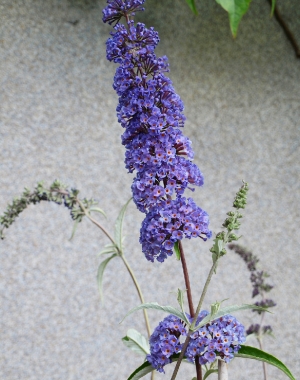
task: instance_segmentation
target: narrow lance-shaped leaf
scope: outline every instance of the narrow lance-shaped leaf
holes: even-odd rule
[[[174,249],[177,261],[178,260],[182,259],[181,258],[179,246],[178,240],[174,245]]]
[[[118,254],[118,251],[116,246],[111,244],[109,244],[105,246],[103,250],[98,253],[98,257],[99,256],[103,254],[116,253]]]
[[[115,224],[115,241],[121,252],[122,250],[122,236],[123,222],[126,210],[128,205],[132,198],[130,198],[122,208],[119,214]]]
[[[194,14],[197,15],[198,13],[195,3],[195,0],[186,0],[187,3]]]
[[[97,279],[98,287],[100,294],[100,298],[103,299],[102,288],[102,284],[104,271],[106,267],[110,260],[117,256],[117,254],[116,253],[111,256],[103,261],[101,263],[98,268]]]
[[[162,306],[155,302],[151,302],[153,303],[145,303],[138,306],[130,310],[124,317],[121,321],[120,323],[122,323],[125,318],[136,311],[146,309],[153,309],[163,311],[170,314],[174,315],[178,317],[189,325],[190,324],[185,314],[171,306]]]
[[[236,37],[238,26],[243,16],[247,11],[249,7],[251,0],[217,0],[215,1],[219,4],[228,12],[229,16],[230,25],[231,31],[233,36]]]
[[[80,221],[80,219],[76,219],[73,227],[71,236],[69,240],[70,241],[72,240],[74,236],[78,225]]]
[[[178,287],[177,300],[179,305],[183,313],[184,313],[184,292],[180,289]]]
[[[106,217],[106,216],[105,212],[101,209],[96,207],[92,207],[88,209],[90,210],[89,211],[97,212],[102,214],[102,215]]]
[[[195,330],[197,330],[206,324],[219,318],[226,315],[233,313],[233,312],[251,309],[259,310],[264,311],[270,312],[265,308],[263,308],[255,305],[247,304],[243,304],[241,305],[233,305],[225,307],[221,309],[219,309],[219,311],[213,315],[209,314],[196,326]]]
[[[154,369],[151,364],[147,361],[145,361],[142,365],[135,370],[128,378],[127,380],[138,380],[148,374],[154,370]],[[175,354],[170,357],[172,360],[172,362],[177,362],[180,354]]]
[[[148,374],[154,370],[154,369],[151,364],[147,361],[146,361],[139,367],[129,376],[127,380],[138,380]]]
[[[254,347],[241,345],[241,347],[237,354],[236,352],[233,356],[244,358],[253,359],[265,362],[276,367],[286,374],[291,380],[295,380],[294,376],[292,374],[288,368],[278,359],[272,355],[265,352],[259,349]]]
[[[206,380],[211,374],[218,373],[218,370],[216,369],[208,369],[210,370],[206,371],[203,377],[203,380]]]
[[[150,353],[150,349],[149,344],[146,338],[140,333],[137,330],[133,329],[129,329],[126,335],[122,340],[125,345],[133,351],[144,356]]]
[[[275,9],[276,4],[276,0],[272,0],[271,11],[271,18],[273,16]]]

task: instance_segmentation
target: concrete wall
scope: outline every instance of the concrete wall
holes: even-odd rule
[[[239,241],[260,257],[261,267],[269,272],[275,287],[270,295],[278,305],[265,321],[274,327],[276,340],[265,339],[265,349],[285,362],[296,378],[300,377],[299,261],[300,63],[275,20],[270,20],[268,2],[253,0],[250,11],[241,22],[237,40],[231,39],[226,13],[212,1],[200,2],[199,17],[192,16],[183,0],[147,0],[145,13],[138,18],[159,30],[161,40],[157,53],[169,56],[171,69],[170,76],[185,105],[186,124],[184,133],[192,139],[197,162],[205,177],[205,186],[193,194],[197,203],[209,213],[213,231],[218,232],[242,179],[250,183],[249,199],[241,231],[243,238]],[[131,175],[127,174],[123,164],[124,150],[120,143],[121,128],[115,117],[117,98],[111,87],[115,66],[105,60],[105,42],[111,29],[101,21],[101,11],[106,2],[53,0],[1,1],[0,59],[1,92],[0,109],[0,211],[27,186],[32,188],[39,179],[49,183],[57,177],[70,186],[79,188],[83,197],[96,197],[109,218],[98,218],[111,231],[119,210],[130,196]],[[129,277],[119,259],[110,263],[105,274],[104,284],[105,304],[100,303],[96,282],[97,254],[108,240],[86,220],[80,225],[73,241],[69,242],[72,226],[67,209],[51,204],[42,204],[28,209],[7,232],[6,240],[1,243],[0,288],[1,310],[0,379],[56,380],[60,379],[111,380],[124,379],[141,362],[141,358],[123,350],[121,338],[130,326],[145,332],[140,313],[118,325],[125,312],[139,303]],[[172,257],[163,264],[151,264],[144,259],[138,241],[140,224],[144,216],[131,204],[125,226],[128,259],[140,279],[146,300],[176,305],[175,290],[184,286],[180,264]],[[222,261],[206,298],[205,308],[215,301],[230,297],[227,303],[252,303],[249,276],[244,263],[231,251]],[[211,264],[210,242],[185,242],[194,298],[198,298]],[[262,379],[261,364],[237,358],[230,367],[230,380]],[[286,7],[286,16],[293,28],[295,35],[299,36],[299,6],[296,0]],[[192,366],[185,365],[177,379],[190,379],[194,376]],[[151,311],[150,318],[153,329],[164,315]],[[286,379],[277,369],[269,368],[270,379]],[[237,316],[248,326],[254,314],[245,312]],[[171,368],[165,378],[170,378]]]

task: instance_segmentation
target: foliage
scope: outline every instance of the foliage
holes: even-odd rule
[[[242,18],[248,10],[251,2],[251,0],[215,0],[224,10],[228,12],[230,28],[232,33],[233,37],[236,37],[239,24]],[[193,13],[197,15],[198,13],[195,2],[195,0],[186,0]],[[273,15],[275,7],[276,0],[272,0],[271,15]]]

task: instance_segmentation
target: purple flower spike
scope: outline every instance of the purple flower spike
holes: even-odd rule
[[[119,64],[115,74],[113,86],[119,97],[117,112],[118,121],[124,129],[122,144],[126,147],[125,164],[128,171],[136,173],[132,186],[133,199],[138,209],[147,214],[142,226],[140,241],[147,259],[151,261],[157,260],[163,262],[167,256],[172,255],[175,242],[184,238],[200,237],[204,240],[211,236],[208,226],[208,215],[191,200],[182,197],[187,188],[193,191],[195,186],[203,186],[203,175],[197,166],[192,162],[194,155],[191,142],[182,132],[181,128],[184,127],[183,102],[174,90],[171,80],[164,74],[170,70],[167,57],[157,57],[154,52],[159,40],[158,33],[152,28],[148,28],[142,23],[134,24],[134,12],[142,10],[143,0],[108,0],[108,5],[103,11],[103,22],[115,23],[114,30],[107,42],[107,59]],[[123,16],[125,20],[125,26],[119,22]]]
[[[146,1],[144,0],[109,0],[107,1],[108,5],[103,11],[103,22],[111,24],[115,22],[118,22],[121,18],[127,14],[129,14],[136,11],[142,11],[145,9],[140,6]]]

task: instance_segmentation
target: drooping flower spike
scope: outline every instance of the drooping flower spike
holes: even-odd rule
[[[173,252],[171,244],[162,240],[160,249],[156,246],[150,247],[153,236],[145,236],[146,226],[149,221],[149,212],[152,216],[168,213],[170,201],[174,208],[176,203],[182,204],[181,198],[187,188],[194,190],[193,186],[203,186],[203,176],[198,167],[192,161],[194,155],[191,145],[191,141],[183,134],[181,129],[184,125],[183,103],[173,88],[171,80],[164,75],[169,69],[167,57],[157,57],[154,52],[159,40],[158,33],[152,28],[148,28],[142,23],[134,24],[134,13],[142,9],[143,0],[108,0],[108,5],[103,11],[103,22],[115,23],[114,30],[107,42],[107,59],[119,64],[115,74],[113,86],[119,96],[119,103],[117,107],[118,120],[125,130],[122,136],[122,144],[126,147],[125,164],[129,172],[137,172],[132,185],[133,200],[140,211],[147,214],[141,230],[141,241],[146,258],[151,261],[155,258],[162,261]],[[202,230],[190,234],[183,230],[188,222],[177,221],[175,217],[169,222],[178,226],[177,237],[173,234],[163,232],[173,244],[181,237],[210,237],[211,233],[208,229],[208,215],[193,202],[190,201],[190,214],[199,214],[199,210],[206,215],[205,224],[202,219],[196,220],[194,216],[192,223],[203,226]],[[123,16],[125,20],[125,26],[119,22]]]

